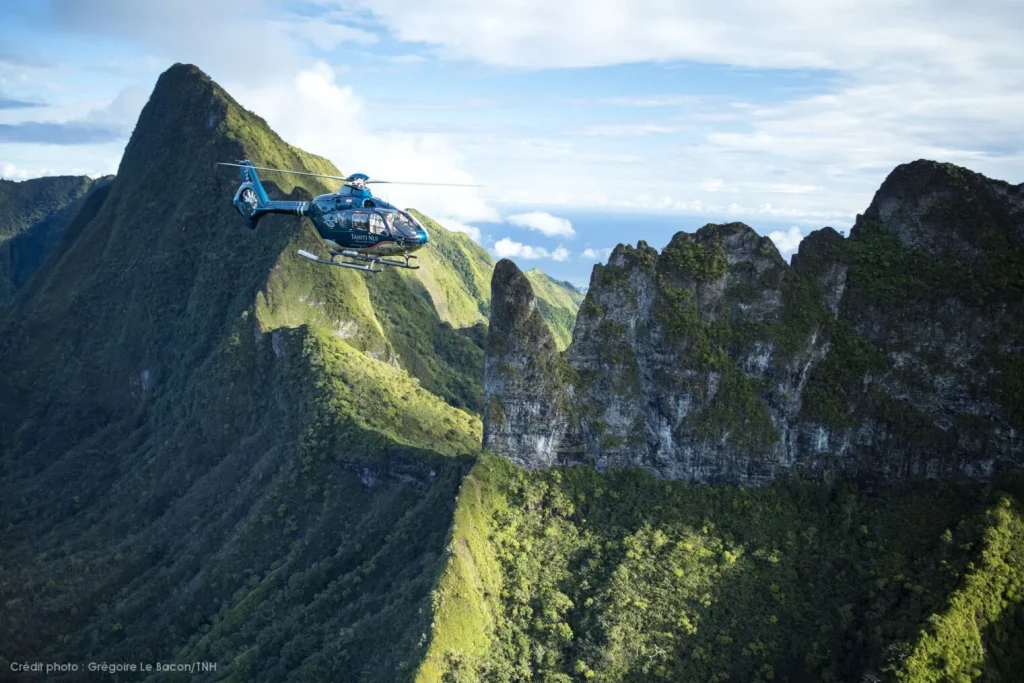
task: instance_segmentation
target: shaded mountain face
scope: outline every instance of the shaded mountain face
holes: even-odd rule
[[[95,191],[108,186],[112,179],[108,177],[94,180],[86,176],[62,176],[33,179],[19,182],[0,180],[0,306],[4,306],[38,269],[52,250],[57,246],[68,226],[81,209],[88,195]]]
[[[483,338],[442,320],[424,285],[408,273],[381,273],[375,280],[345,269],[315,267],[294,253],[300,248],[322,252],[322,244],[306,219],[274,215],[253,232],[243,228],[229,202],[238,181],[235,174],[214,169],[214,162],[246,158],[263,165],[339,175],[329,162],[288,145],[195,67],[177,64],[159,78],[103,201],[87,201],[65,233],[65,245],[44,263],[0,321],[0,543],[4,549],[0,599],[5,606],[0,631],[1,663],[26,660],[210,659],[220,667],[206,679],[282,680],[290,674],[319,681],[353,670],[359,680],[391,681],[412,677],[417,645],[431,627],[430,593],[443,566],[442,553],[459,482],[481,440],[479,417],[453,406],[477,403]],[[274,197],[308,197],[331,188],[282,175],[264,182]],[[427,346],[410,348],[408,338],[427,337]]]
[[[707,225],[695,234],[679,233],[661,253],[643,244],[618,246],[606,266],[596,266],[565,359],[573,372],[551,372],[545,357],[496,355],[485,360],[488,368],[506,368],[487,375],[484,438],[490,448],[521,463],[541,466],[556,462],[591,463],[600,469],[637,465],[665,477],[705,482],[767,483],[787,471],[850,472],[893,478],[961,473],[979,477],[1022,464],[1024,313],[1024,187],[992,180],[952,165],[921,161],[895,168],[846,240],[828,227],[808,236],[788,266],[770,241],[743,224]],[[500,317],[537,305],[516,294],[516,306],[493,304],[488,349],[529,348],[529,341],[512,338],[520,327]],[[514,417],[544,412],[531,398],[553,392],[570,396],[568,413],[546,421],[547,428]],[[532,448],[506,435],[532,432]],[[511,423],[489,419],[504,414],[514,405]]]

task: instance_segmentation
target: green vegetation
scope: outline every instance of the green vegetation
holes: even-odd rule
[[[585,467],[530,473],[489,455],[478,462],[460,493],[449,561],[434,599],[437,606],[433,640],[418,681],[844,681],[897,676],[906,681],[949,680],[973,666],[997,681],[1007,658],[1020,655],[1005,615],[1018,615],[1022,602],[1024,527],[1015,495],[974,484],[920,484],[876,494],[793,483],[760,489],[694,487],[632,471],[596,472]],[[994,633],[1003,627],[982,658],[980,633]]]
[[[441,319],[456,328],[464,328],[481,322],[486,323],[489,317],[490,281],[494,266],[494,262],[489,253],[473,241],[468,235],[448,230],[420,212],[413,210],[412,214],[424,225],[430,237],[429,247],[417,253],[421,269],[415,273],[426,289]]]
[[[454,407],[458,389],[480,381],[466,368],[482,363],[477,330],[448,330],[460,345],[450,352],[439,330],[445,327],[417,279],[386,272],[375,281],[354,272],[312,266],[294,255],[297,248],[323,249],[308,222],[270,216],[253,233],[243,228],[229,203],[238,175],[215,170],[213,162],[248,157],[258,164],[338,174],[330,163],[289,146],[193,67],[178,66],[165,73],[138,123],[110,193],[67,229],[68,248],[47,261],[0,324],[0,464],[5,512],[0,529],[5,564],[0,579],[2,666],[17,659],[207,659],[218,662],[217,680],[328,680],[355,670],[360,681],[391,681],[410,678],[428,641],[431,610],[429,595],[443,568],[444,539],[451,527],[451,502],[482,436],[479,417]],[[271,195],[307,196],[330,189],[317,183],[266,174]],[[401,365],[407,348],[400,321],[430,338],[414,374]],[[433,379],[447,372],[452,384]],[[470,346],[468,362],[457,355]]]
[[[534,294],[537,298],[540,310],[560,350],[566,349],[571,341],[577,313],[585,296],[569,283],[555,280],[538,269],[533,269],[524,273],[530,281]]]
[[[1012,235],[1012,230],[1006,231],[997,248],[991,247],[974,263],[953,254],[940,257],[905,246],[896,234],[886,229],[877,220],[863,219],[855,237],[850,239],[846,246],[849,253],[850,280],[858,295],[864,297],[865,303],[906,308],[918,315],[930,313],[947,298],[955,297],[969,305],[988,312],[997,311],[1000,305],[1019,302],[1024,294],[1024,243],[1008,241],[1006,235]]]
[[[692,237],[674,239],[661,253],[660,260],[672,270],[685,277],[691,277],[699,281],[715,279],[725,274],[728,267],[724,247],[720,240],[710,246],[702,244]]]
[[[983,549],[979,561],[970,563],[962,586],[950,596],[947,608],[929,618],[927,626],[898,669],[898,680],[917,683],[946,681],[1011,680],[1020,675],[1019,665],[1024,662],[1021,647],[1021,618],[1024,614],[1024,519],[1017,499],[1004,495],[986,514],[986,527],[981,544]]]
[[[863,394],[866,379],[878,375],[888,369],[890,363],[885,355],[874,344],[855,335],[840,324],[835,324],[829,338],[832,345],[829,353],[811,376],[805,389],[802,406],[805,415],[824,424],[836,427],[853,426],[858,413],[854,410],[859,397]]]
[[[103,178],[97,182],[86,176],[62,176],[33,179],[20,182],[0,180],[0,307],[7,303],[38,269],[49,254],[57,245],[69,224],[82,207],[84,198],[91,190],[108,184],[111,178]]]
[[[924,417],[906,406],[898,407],[881,395],[863,401],[866,386],[891,372],[910,387],[926,388],[924,376],[912,369],[892,370],[888,354],[911,350],[933,374],[955,374],[961,384],[979,394],[978,378],[993,375],[988,385],[1011,424],[1024,425],[1024,392],[1019,354],[1005,352],[1020,340],[1022,329],[1012,312],[1018,309],[1024,293],[1024,244],[994,218],[997,228],[980,230],[946,216],[970,239],[982,241],[988,249],[975,258],[952,254],[934,255],[924,250],[910,248],[875,218],[862,218],[853,238],[830,246],[838,262],[848,265],[848,283],[838,323],[813,308],[812,289],[803,284],[798,305],[787,308],[804,311],[802,327],[820,325],[832,350],[810,377],[803,402],[805,415],[831,426],[850,427],[867,414],[888,421],[895,431],[922,437]],[[905,338],[908,325],[924,326],[949,319],[950,315],[995,317],[1001,322],[996,330],[979,330],[985,351],[968,366],[951,362],[940,350],[928,349],[930,339]],[[865,316],[878,316],[879,311],[898,311],[898,321],[876,332],[873,341],[856,335],[851,326]]]

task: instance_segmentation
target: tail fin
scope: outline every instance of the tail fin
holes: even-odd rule
[[[250,161],[246,160],[239,160],[241,180],[242,182],[235,194],[233,201],[235,207],[241,215],[250,229],[255,229],[258,222],[267,211],[270,200],[259,179],[257,174]]]

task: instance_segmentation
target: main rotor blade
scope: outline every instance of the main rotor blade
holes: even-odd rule
[[[215,162],[219,165],[247,168],[253,168],[257,170],[274,171],[302,175],[329,178],[338,180],[347,181],[346,177],[315,173],[265,167],[252,166],[248,165],[223,162]]]
[[[447,183],[431,182],[409,181],[369,180],[364,181],[354,180],[350,180],[346,177],[324,174],[266,167],[253,166],[242,164],[223,162],[216,162],[217,165],[221,165],[244,168],[252,168],[257,170],[274,171],[308,176],[321,177],[339,180],[351,185],[368,184],[400,184],[413,185],[436,186],[477,187],[482,187],[482,185],[474,184]]]
[[[449,183],[431,182],[407,181],[371,180],[366,180],[364,184],[398,184],[413,185],[436,186],[474,187],[482,187],[482,185],[476,184]]]

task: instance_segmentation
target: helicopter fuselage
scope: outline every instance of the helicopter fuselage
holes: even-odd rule
[[[217,163],[240,168],[241,182],[231,202],[249,228],[255,230],[261,218],[269,214],[287,214],[308,217],[330,252],[330,259],[324,259],[306,250],[298,250],[300,256],[325,264],[376,272],[375,264],[412,269],[419,268],[410,264],[411,254],[428,243],[429,235],[423,226],[409,213],[373,196],[365,184],[371,182],[365,174],[355,174],[343,179],[345,183],[337,193],[319,195],[310,201],[271,200],[262,185],[253,164],[246,159],[234,164],[223,162]],[[383,258],[397,253],[403,257],[403,261]],[[321,175],[315,173],[270,169],[305,175]],[[355,263],[345,261],[337,262],[336,257],[352,259]]]
[[[307,215],[328,247],[333,251],[355,250],[361,253],[381,256],[416,251],[428,242],[429,237],[426,231],[413,216],[371,195],[370,191],[344,186],[341,192],[316,196],[302,212]]]

